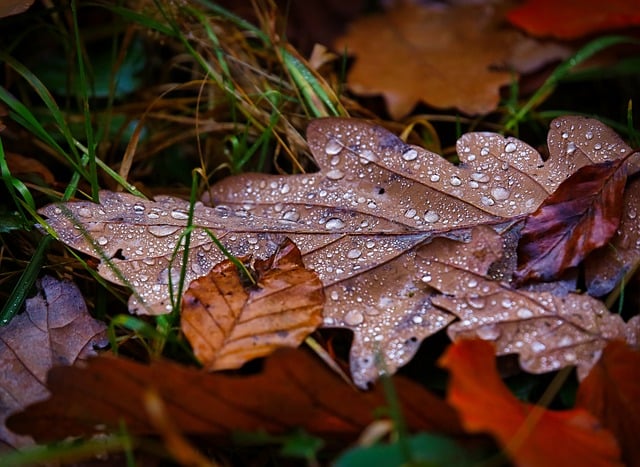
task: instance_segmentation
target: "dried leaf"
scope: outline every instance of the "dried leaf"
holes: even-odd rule
[[[605,2],[597,0],[576,0],[559,2],[552,0],[528,0],[509,11],[507,17],[510,22],[534,36],[551,36],[562,39],[577,39],[598,32],[623,28],[640,25],[640,13],[637,2],[625,0],[612,0]]]
[[[439,244],[427,245],[420,250],[419,258],[429,272],[429,285],[442,293],[431,298],[432,304],[456,315],[460,319],[448,327],[447,331],[452,340],[478,338],[494,342],[497,355],[519,353],[520,366],[525,370],[534,373],[549,372],[566,366],[577,365],[579,378],[584,378],[600,356],[602,350],[611,339],[625,339],[628,332],[627,327],[619,315],[610,313],[603,303],[587,295],[541,292],[513,289],[506,283],[486,277],[488,268],[470,268],[465,259],[470,251],[486,252],[490,250],[489,244],[499,245],[501,241],[499,235],[487,228],[472,230],[472,240],[463,248],[459,243],[444,239],[438,239]],[[452,254],[452,248],[459,250]]]
[[[234,255],[268,257],[286,235],[301,248],[304,264],[319,275],[328,298],[324,312],[324,326],[349,328],[355,332],[351,352],[352,376],[360,387],[375,379],[380,371],[373,363],[380,352],[386,356],[387,371],[391,372],[411,359],[421,340],[446,326],[453,317],[432,307],[429,300],[432,289],[421,280],[427,271],[415,264],[416,247],[441,234],[464,240],[472,226],[489,223],[500,232],[514,220],[534,211],[557,186],[581,166],[618,158],[627,147],[613,131],[597,121],[576,116],[553,120],[549,134],[550,157],[545,163],[533,148],[516,139],[489,133],[469,133],[458,140],[459,167],[419,147],[408,145],[389,132],[364,121],[332,118],[313,121],[307,130],[309,145],[321,170],[317,173],[285,176],[250,174],[227,178],[214,186],[204,200],[216,206],[211,208],[196,204],[185,283],[202,276],[224,258],[204,229],[210,229]],[[169,279],[176,294],[182,268],[181,233],[189,214],[187,202],[165,196],[149,202],[123,193],[102,192],[100,206],[86,202],[51,205],[40,210],[64,243],[103,260],[98,270],[106,279],[129,286],[133,291],[128,308],[135,313],[162,314],[171,310]]]
[[[495,364],[494,350],[490,344],[479,340],[463,340],[450,346],[439,362],[451,373],[447,399],[459,412],[464,428],[471,432],[487,432],[492,434],[515,463],[522,466],[559,465],[606,466],[620,465],[620,454],[615,438],[607,431],[601,428],[597,420],[583,409],[578,409],[556,412],[521,402],[512,395],[499,377]],[[562,444],[560,450],[557,445],[560,439]]]
[[[640,371],[640,354],[637,350],[633,350],[624,343],[619,341],[612,341],[604,350],[603,355],[587,377],[582,381],[577,394],[576,406],[586,409],[598,418],[604,426],[614,433],[622,449],[622,458],[626,465],[640,465],[640,446],[636,440],[640,431]]]
[[[25,306],[25,312],[16,316],[7,327],[0,327],[0,365],[2,372],[0,379],[0,442],[17,448],[31,443],[29,439],[7,431],[3,422],[9,414],[25,408],[29,404],[45,398],[48,394],[45,384],[46,372],[55,365],[68,365],[94,354],[93,346],[106,346],[106,326],[89,315],[83,298],[79,290],[73,283],[60,281],[46,275],[38,282],[39,294],[27,300]]]
[[[627,178],[627,168],[622,159],[582,167],[560,185],[535,212],[528,216],[521,234],[518,250],[518,269],[515,277],[522,282],[533,279],[548,281],[557,278],[568,268],[578,265],[588,253],[607,243],[617,230],[623,207],[622,200]]]
[[[140,410],[144,396],[150,389],[155,391],[164,402],[168,416],[180,433],[207,435],[227,440],[233,431],[266,431],[274,435],[299,428],[326,438],[356,438],[364,427],[373,422],[375,409],[387,405],[381,386],[363,394],[348,385],[322,362],[302,350],[294,349],[280,349],[268,358],[261,373],[250,376],[229,375],[222,373],[209,373],[168,362],[157,362],[145,365],[124,359],[103,356],[90,360],[81,367],[57,367],[49,373],[47,382],[52,395],[48,400],[31,406],[21,413],[11,417],[9,425],[17,432],[31,435],[39,441],[54,440],[72,436],[93,434],[102,429],[117,428],[124,422],[129,432],[135,434],[156,434],[155,426]],[[431,430],[454,435],[462,433],[455,414],[443,401],[408,379],[393,378],[409,427],[418,430]]]
[[[356,59],[347,76],[349,87],[358,94],[382,94],[392,117],[397,120],[407,115],[419,101],[438,108],[456,108],[467,114],[484,114],[496,109],[499,101],[499,88],[513,82],[515,73],[504,64],[525,48],[537,65],[565,57],[567,51],[553,47],[549,49],[526,38],[519,31],[503,28],[503,9],[487,2],[481,4],[420,6],[414,2],[397,2],[396,6],[383,14],[365,16],[354,22],[346,34],[335,43],[335,49],[355,55]],[[530,70],[530,63],[523,63],[520,56],[519,65]],[[543,50],[542,54],[533,51]]]
[[[208,370],[238,368],[251,359],[267,355],[279,347],[286,346],[296,347],[321,324],[324,299],[322,282],[314,272],[304,268],[299,249],[287,238],[267,261],[256,261],[257,287],[243,285],[241,275],[230,260],[223,261],[214,267],[209,274],[193,281],[183,296],[181,323],[182,330],[192,346],[196,356]]]
[[[18,14],[22,13],[29,9],[34,2],[33,0],[4,0],[0,5],[0,18]]]

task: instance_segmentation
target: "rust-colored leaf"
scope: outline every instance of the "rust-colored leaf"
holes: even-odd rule
[[[509,11],[507,17],[513,24],[523,29],[529,34],[536,36],[550,36],[562,39],[575,39],[598,32],[623,28],[640,25],[640,9],[637,1],[621,0],[612,0],[604,2],[597,0],[564,0],[560,2],[552,0],[528,0]]]
[[[79,359],[83,359],[95,353],[93,347],[106,345],[106,326],[89,315],[84,300],[77,287],[73,283],[57,280],[51,277],[45,276],[38,283],[39,294],[26,301],[24,313],[17,315],[7,327],[0,327],[0,409],[0,444],[5,443],[16,448],[30,443],[29,439],[7,431],[4,422],[9,414],[23,409],[30,404],[47,397],[48,393],[45,384],[47,371],[55,365],[70,365]]]
[[[640,465],[640,445],[637,440],[640,429],[640,353],[620,341],[613,341],[605,348],[601,358],[581,384],[578,391],[576,405],[589,411],[599,419],[603,425],[614,433],[622,449],[622,458],[627,466]]]
[[[377,354],[383,353],[390,373],[410,360],[422,339],[444,328],[453,317],[431,305],[432,288],[422,279],[428,271],[415,263],[416,249],[440,235],[465,241],[469,228],[485,223],[500,232],[525,215],[534,211],[558,185],[580,167],[617,158],[628,148],[612,130],[597,121],[579,117],[554,119],[548,134],[550,156],[545,162],[533,148],[514,138],[488,133],[470,133],[459,139],[457,149],[462,164],[457,166],[419,147],[408,145],[386,130],[363,121],[334,118],[312,121],[307,131],[310,148],[320,169],[318,173],[294,175],[247,174],[228,178],[212,187],[203,200],[215,207],[195,205],[188,263],[182,268],[182,233],[188,217],[189,203],[172,197],[159,197],[153,202],[122,193],[101,192],[101,205],[85,202],[51,205],[40,210],[64,243],[103,260],[98,270],[106,279],[129,286],[133,291],[128,308],[135,313],[161,314],[171,310],[170,293],[176,294],[181,272],[185,271],[185,284],[208,273],[213,265],[225,259],[205,230],[210,229],[234,255],[266,258],[274,252],[285,235],[300,247],[305,266],[317,272],[325,288],[324,326],[345,328],[355,331],[350,356],[354,381],[362,387],[377,377],[380,370],[374,363]]]
[[[415,2],[398,2],[395,7],[384,13],[365,16],[352,23],[347,33],[334,44],[334,49],[356,55],[355,63],[350,69],[347,78],[349,87],[356,93],[365,95],[382,94],[392,117],[397,120],[407,115],[419,101],[438,108],[455,108],[467,114],[482,114],[495,110],[499,101],[499,89],[514,80],[513,66],[524,49],[542,51],[536,55],[536,66],[564,57],[569,52],[557,47],[548,48],[527,38],[517,30],[504,28],[503,8],[491,3],[458,5],[419,5]],[[516,65],[530,70],[531,64],[520,61]]]
[[[622,201],[627,177],[627,167],[621,159],[588,166],[582,167],[560,185],[556,191],[533,213],[527,217],[521,236],[518,249],[518,269],[515,277],[522,282],[532,279],[550,280],[559,277],[566,269],[578,265],[588,253],[607,243],[617,230],[623,207]]]
[[[463,340],[450,346],[440,362],[451,374],[447,399],[459,412],[464,428],[471,432],[486,432],[492,434],[515,463],[520,466],[562,465],[605,466],[621,465],[620,454],[615,438],[607,431],[601,428],[598,420],[583,409],[576,409],[559,412],[520,402],[511,394],[498,375],[495,363],[494,350],[489,343],[478,340]]]
[[[298,428],[329,438],[355,439],[374,419],[376,409],[387,404],[381,387],[365,393],[352,388],[317,358],[300,349],[280,349],[268,358],[261,373],[250,376],[229,375],[222,373],[210,373],[168,362],[157,362],[145,365],[124,359],[101,357],[89,360],[83,367],[58,367],[50,372],[47,383],[52,395],[48,400],[31,406],[21,413],[13,416],[8,424],[18,433],[29,434],[40,441],[62,439],[68,436],[90,435],[101,429],[118,428],[124,421],[129,432],[135,434],[156,434],[156,427],[141,410],[143,398],[150,389],[155,391],[165,404],[168,417],[179,432],[228,439],[234,431],[253,431],[264,430],[274,435]],[[454,435],[462,433],[454,411],[440,399],[409,379],[393,378],[408,425],[415,430],[432,430]]]
[[[207,370],[238,368],[251,359],[267,355],[282,346],[298,346],[322,321],[322,309],[324,298],[322,283],[315,272],[304,268],[299,249],[287,238],[268,260],[256,261],[257,286],[242,284],[242,278],[235,265],[229,259],[217,264],[207,275],[192,282],[183,297],[181,326],[197,357]]]
[[[619,315],[610,313],[603,303],[589,296],[561,291],[530,291],[511,288],[508,283],[488,277],[489,265],[492,258],[490,244],[499,245],[501,240],[498,234],[489,229],[475,228],[471,233],[472,238],[466,252],[475,251],[486,253],[488,260],[482,268],[472,268],[463,260],[465,253],[458,242],[443,239],[421,248],[419,258],[429,272],[429,285],[442,293],[431,298],[433,305],[456,315],[460,319],[448,326],[447,331],[452,340],[479,338],[494,342],[497,355],[518,353],[521,367],[527,371],[534,373],[548,372],[567,366],[577,365],[579,378],[584,378],[595,363],[606,344],[613,339],[625,339],[629,334],[632,323],[625,324]],[[460,253],[451,255],[451,248],[459,249]]]

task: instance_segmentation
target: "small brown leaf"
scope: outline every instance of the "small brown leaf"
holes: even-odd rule
[[[183,297],[181,320],[182,330],[194,349],[195,355],[208,370],[238,368],[251,359],[267,355],[282,346],[298,346],[322,321],[322,308],[324,301],[322,283],[315,272],[304,268],[299,250],[289,239],[285,239],[276,252],[268,260],[256,261],[254,266],[257,273],[257,286],[243,285],[241,277],[235,265],[228,259],[214,267],[209,274],[192,282]]]
[[[613,341],[607,345],[600,359],[589,374],[582,382],[578,390],[576,406],[586,409],[598,418],[604,426],[613,432],[621,446],[623,459],[626,465],[632,466],[640,465],[640,445],[637,440],[640,429],[640,353],[620,341]]]
[[[622,202],[627,176],[627,166],[622,158],[616,160],[582,167],[562,183],[554,193],[533,213],[528,216],[521,234],[518,250],[518,269],[515,274],[518,281],[523,282],[532,279],[551,280],[557,278],[568,268],[575,266],[581,262],[587,254],[606,243],[615,233],[620,221],[623,206]]]
[[[121,427],[125,422],[128,432],[135,434],[153,434],[158,431],[141,409],[145,395],[153,389],[164,402],[167,414],[179,432],[189,435],[198,434],[222,438],[225,443],[234,431],[266,431],[273,435],[299,428],[328,438],[354,440],[374,419],[376,409],[386,405],[384,392],[380,386],[365,393],[356,390],[316,358],[301,349],[280,349],[267,359],[261,373],[250,376],[229,375],[222,373],[210,373],[169,362],[157,362],[145,365],[124,359],[104,356],[89,360],[84,366],[54,368],[48,375],[47,383],[52,395],[48,400],[31,406],[21,413],[10,417],[9,426],[17,432],[31,435],[39,441],[62,439],[68,436],[91,435],[100,430]],[[399,377],[393,379],[408,426],[413,429],[437,431],[457,436],[461,430],[454,411],[440,399],[410,380]]]
[[[495,437],[517,466],[540,466],[544,465],[561,466],[571,465],[607,467],[620,465],[620,452],[615,439],[608,431],[602,429],[596,419],[583,409],[576,409],[559,412],[521,402],[515,398],[501,380],[496,369],[494,351],[489,343],[478,340],[463,340],[451,345],[440,360],[440,364],[449,370],[451,375],[447,399],[459,412],[464,427],[471,432],[489,432]],[[558,441],[562,443],[559,449]]]
[[[104,346],[107,342],[105,325],[95,320],[89,315],[83,298],[77,287],[71,282],[59,281],[51,277],[45,276],[38,282],[39,294],[27,300],[25,305],[26,311],[18,315],[5,327],[0,327],[0,393],[0,444],[4,442],[16,448],[30,443],[28,438],[16,436],[5,429],[4,422],[8,415],[46,397],[49,393],[45,387],[46,372],[55,365],[68,365],[94,354],[93,346]]]

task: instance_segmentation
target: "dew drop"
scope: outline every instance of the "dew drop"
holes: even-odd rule
[[[330,218],[325,224],[325,228],[328,230],[335,230],[343,228],[345,224],[341,219],[337,218]]]
[[[480,309],[484,308],[485,304],[485,299],[482,297],[476,295],[472,295],[467,298],[467,302],[471,307],[476,309]]]
[[[356,259],[360,257],[362,253],[363,252],[359,249],[350,249],[347,254],[347,258],[352,259]]]
[[[494,340],[501,336],[501,330],[497,325],[493,324],[488,324],[482,326],[478,328],[476,332],[478,337],[484,340]]]
[[[187,220],[188,218],[189,217],[187,212],[176,210],[175,210],[170,213],[170,215],[171,217],[177,220]]]
[[[418,153],[417,150],[413,149],[409,149],[402,154],[402,158],[407,161],[411,161],[416,159],[418,157]]]
[[[510,142],[508,143],[507,143],[504,149],[506,153],[512,153],[516,151],[517,147],[515,143],[514,142]]]
[[[366,164],[370,162],[376,162],[378,159],[378,157],[373,151],[366,149],[360,152],[360,162],[364,164]]]
[[[158,219],[160,217],[158,213],[156,212],[151,212],[148,214],[148,218],[151,219]]]
[[[294,210],[289,210],[291,211],[286,211],[282,216],[283,220],[289,221],[292,222],[296,222],[298,221],[300,217],[298,212]]]
[[[601,143],[597,143],[594,145],[594,149],[596,150],[600,150],[602,148],[602,144]]]
[[[369,201],[371,202],[368,202],[367,207],[371,209],[375,209],[377,208],[377,204],[373,201]]]
[[[440,181],[440,176],[436,174],[432,174],[430,178],[431,182],[436,182]]]
[[[422,316],[416,315],[412,317],[412,322],[416,324],[420,324],[424,321],[423,320]]]
[[[335,290],[333,290],[330,294],[330,298],[335,301],[337,301],[339,299],[339,295],[337,291]]]
[[[585,133],[585,137],[587,140],[591,140],[593,137],[593,133],[592,131],[588,131]]]
[[[478,182],[483,183],[487,183],[490,179],[489,175],[483,173],[477,172],[471,174],[471,179]]]
[[[629,208],[627,215],[629,219],[635,219],[637,216],[637,212],[635,209],[631,208]]]
[[[453,186],[459,186],[463,183],[462,182],[460,178],[456,176],[452,176],[450,179],[450,184]]]
[[[373,248],[375,246],[375,242],[371,240],[370,240],[366,242],[366,247],[369,248]]]
[[[438,213],[432,210],[429,210],[424,213],[424,220],[429,223],[434,223],[438,221],[440,217]]]
[[[351,310],[345,315],[344,320],[345,324],[352,326],[355,326],[361,324],[364,320],[364,316],[362,312],[358,310]]]
[[[494,187],[491,191],[492,196],[497,200],[501,201],[504,200],[508,199],[510,195],[510,191],[503,187],[497,186],[499,187]]]
[[[493,206],[495,203],[494,199],[490,197],[486,196],[482,196],[481,199],[481,203],[486,206]]]
[[[286,183],[282,185],[279,190],[281,194],[286,194],[290,192],[290,186]]]
[[[102,246],[106,245],[108,243],[108,239],[106,237],[102,236],[96,239],[97,243]]]
[[[92,217],[92,213],[91,210],[85,207],[81,208],[78,211],[79,216],[87,218]]]
[[[567,143],[567,147],[566,151],[567,155],[571,155],[575,152],[577,148],[575,143],[572,141]]]
[[[538,341],[533,341],[531,344],[531,348],[533,352],[538,353],[539,353],[545,350],[546,348],[546,346],[542,343]]]
[[[481,156],[485,156],[489,155],[490,151],[489,147],[486,146],[481,149],[480,154]]]
[[[332,180],[339,180],[343,178],[345,174],[341,170],[337,169],[333,169],[326,174],[327,178],[331,179]]]
[[[470,279],[467,283],[467,287],[471,288],[475,288],[478,284],[478,281],[475,279]]]
[[[166,225],[152,225],[148,227],[148,231],[152,234],[157,237],[163,237],[168,236],[174,233],[180,229],[180,226]]]
[[[428,274],[425,274],[421,279],[421,281],[427,283],[431,281],[432,280],[432,276]]]
[[[144,205],[140,204],[135,204],[133,207],[133,209],[136,214],[142,214],[145,210],[146,209]]]
[[[335,155],[339,153],[342,149],[342,144],[334,138],[330,138],[325,146],[325,150],[326,154],[331,155]]]
[[[566,132],[563,132],[561,135],[561,136],[563,139],[567,139],[569,136],[570,135]]]
[[[417,213],[418,212],[414,209],[412,208],[405,211],[404,216],[408,218],[413,218]]]
[[[519,308],[516,314],[519,318],[523,319],[527,319],[533,317],[533,312],[530,310],[526,308]]]

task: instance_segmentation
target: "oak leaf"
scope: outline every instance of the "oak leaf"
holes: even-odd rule
[[[470,133],[459,138],[457,149],[461,164],[456,166],[438,155],[407,144],[388,131],[364,121],[330,118],[313,121],[307,129],[308,143],[320,169],[317,173],[294,175],[247,174],[226,179],[213,186],[202,200],[215,206],[194,205],[188,264],[182,267],[183,234],[189,218],[189,202],[165,196],[149,201],[122,193],[102,192],[100,206],[88,201],[49,205],[40,211],[64,243],[102,260],[98,270],[105,278],[133,289],[128,308],[135,313],[162,314],[171,310],[182,272],[185,285],[209,272],[224,257],[208,234],[213,233],[237,257],[251,254],[264,258],[273,253],[285,235],[301,248],[304,264],[318,274],[325,288],[324,326],[348,328],[355,331],[350,360],[355,383],[363,387],[378,376],[375,357],[384,354],[388,372],[410,361],[421,340],[444,328],[454,317],[432,306],[429,298],[433,291],[422,279],[428,271],[415,262],[416,248],[441,235],[467,241],[469,229],[479,224],[492,225],[498,232],[509,228],[513,222],[534,211],[557,186],[580,167],[621,157],[621,139],[610,129],[597,121],[576,116],[553,120],[549,132],[549,158],[544,162],[538,152],[520,140],[491,133]]]
[[[613,341],[607,345],[600,359],[586,378],[581,382],[577,395],[576,406],[586,409],[599,419],[603,425],[614,433],[622,449],[622,457],[626,465],[640,465],[640,446],[636,440],[640,429],[640,366],[640,354],[637,349],[633,349],[621,341]]]
[[[57,280],[46,275],[37,283],[39,294],[26,300],[24,313],[18,315],[5,327],[0,327],[0,396],[0,444],[5,443],[14,447],[20,447],[31,443],[29,439],[10,432],[5,428],[4,421],[9,414],[23,409],[30,404],[47,397],[48,393],[45,384],[47,371],[55,365],[69,365],[80,359],[84,359],[94,354],[94,347],[107,345],[106,326],[89,315],[83,298],[77,287],[71,282]]]
[[[355,55],[356,59],[347,76],[348,85],[355,93],[368,95],[382,94],[393,119],[397,120],[407,115],[418,102],[424,102],[436,108],[456,108],[467,114],[484,114],[495,110],[500,99],[499,89],[513,81],[514,74],[508,63],[515,64],[518,56],[526,49],[528,55],[535,56],[534,67],[566,56],[567,51],[553,46],[549,48],[526,37],[517,30],[502,27],[504,10],[491,3],[459,5],[419,5],[414,2],[399,2],[396,6],[384,13],[362,17],[351,24],[348,32],[334,44],[335,49]],[[531,64],[517,60],[518,66],[530,71]]]
[[[494,351],[491,344],[480,340],[463,340],[451,345],[440,360],[440,364],[449,370],[451,377],[446,398],[458,411],[465,429],[473,433],[487,432],[493,435],[514,462],[520,466],[561,465],[608,466],[621,465],[619,447],[611,433],[601,428],[598,420],[583,409],[553,411],[519,401],[501,380],[496,369]],[[563,445],[558,448],[559,439]]]
[[[508,20],[518,27],[523,29],[529,34],[536,36],[550,36],[562,39],[577,39],[594,33],[640,25],[640,13],[637,2],[625,0],[611,0],[603,3],[597,0],[573,0],[558,2],[551,0],[527,0],[521,5],[515,7],[507,13]]]
[[[347,384],[320,360],[300,349],[280,349],[266,359],[264,368],[259,374],[246,376],[211,373],[161,360],[147,365],[120,358],[105,356],[90,359],[84,366],[56,367],[48,375],[47,384],[52,396],[47,400],[33,405],[9,419],[9,426],[17,432],[31,435],[38,441],[58,440],[70,436],[89,435],[126,425],[128,432],[135,434],[155,434],[157,429],[141,409],[147,390],[154,390],[164,402],[168,415],[179,432],[189,435],[200,434],[227,442],[233,431],[266,431],[272,434],[285,433],[293,429],[302,429],[327,439],[355,439],[365,427],[375,420],[374,412],[387,403],[381,386],[364,394]],[[461,434],[460,426],[453,410],[440,399],[408,379],[396,376],[394,383],[408,426],[417,430],[431,430],[453,435]]]
[[[183,296],[181,327],[200,362],[209,370],[238,368],[251,359],[267,355],[282,346],[298,346],[322,321],[322,309],[324,298],[322,282],[314,272],[304,268],[299,249],[287,238],[269,259],[255,262],[256,285],[243,286],[243,279],[232,260],[226,260],[215,266],[207,275],[193,281]]]

